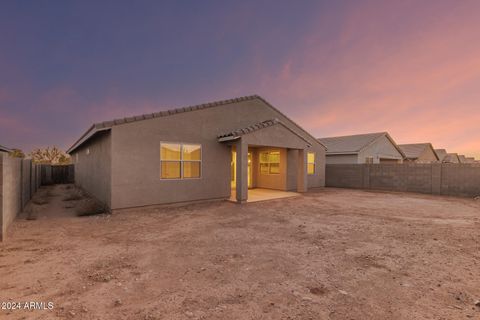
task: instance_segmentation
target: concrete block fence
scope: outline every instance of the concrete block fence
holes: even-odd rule
[[[326,187],[335,187],[380,190],[411,192],[442,195],[469,197],[480,196],[480,164],[441,164],[437,163],[425,164],[403,163],[405,164],[330,164],[326,165]]]
[[[13,158],[6,154],[0,154],[0,241],[4,241],[6,236],[7,229],[14,220],[17,215],[22,211],[28,202],[33,196],[40,186],[40,173],[39,166],[33,163],[28,159]]]

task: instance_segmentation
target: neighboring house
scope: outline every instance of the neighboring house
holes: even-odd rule
[[[374,163],[403,163],[404,155],[399,147],[386,131],[385,132],[373,133],[334,137],[318,138],[327,148],[326,164],[351,164]]]
[[[1,145],[0,146],[0,153],[8,153],[12,152],[12,150]]]
[[[447,151],[444,149],[434,149],[435,152],[437,156],[439,161],[441,162],[445,159],[447,155]]]
[[[418,163],[430,163],[438,161],[439,159],[437,156],[431,143],[418,143],[414,144],[400,144],[399,146],[405,155],[408,161],[412,161]]]
[[[465,158],[466,162],[467,163],[475,163],[475,158],[473,157],[467,157]]]
[[[445,163],[460,163],[460,161],[457,153],[447,153],[447,154],[444,158],[442,162]]]
[[[250,188],[263,188],[303,192],[312,187],[321,187],[325,185],[325,146],[262,98],[256,95],[121,119],[94,124],[68,151],[75,164],[75,181],[79,186],[114,210],[123,208],[214,199],[228,199],[233,196],[239,203],[247,201]]]
[[[467,161],[465,155],[458,155],[459,161],[459,163],[467,163]]]

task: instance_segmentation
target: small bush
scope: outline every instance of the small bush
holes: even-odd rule
[[[76,212],[78,217],[79,216],[89,216],[102,214],[107,213],[107,209],[104,205],[97,201],[93,199],[89,199],[89,200],[80,205]]]

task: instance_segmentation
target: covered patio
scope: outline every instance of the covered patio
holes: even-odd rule
[[[217,140],[231,148],[232,158],[231,191],[232,195],[230,199],[238,203],[261,201],[296,196],[307,190],[307,151],[310,146],[309,142],[277,119],[269,120],[219,136]]]

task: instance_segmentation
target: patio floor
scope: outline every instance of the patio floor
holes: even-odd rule
[[[248,198],[247,203],[263,201],[299,196],[301,194],[294,192],[290,192],[278,190],[260,188],[248,189]],[[236,202],[236,196],[235,189],[232,190],[230,201]]]

